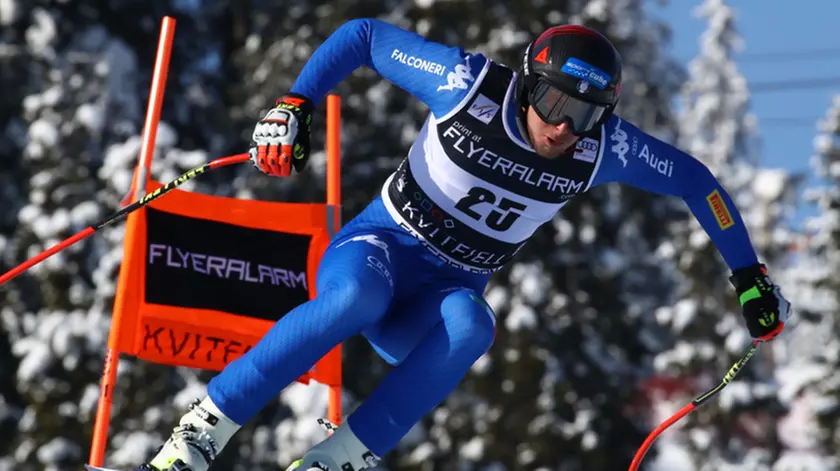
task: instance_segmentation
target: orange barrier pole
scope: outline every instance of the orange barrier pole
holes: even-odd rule
[[[154,154],[154,149],[164,95],[170,60],[176,20],[168,16],[163,18],[150,95],[144,127],[144,133],[140,153],[140,160],[135,177],[135,199],[144,195],[146,182],[149,176],[149,170]]]
[[[175,26],[175,19],[171,17],[163,17],[149,102],[147,106],[147,111],[139,163],[135,173],[135,198],[143,196],[153,153],[164,93],[164,87],[168,72]],[[121,312],[115,310],[113,314],[106,356],[89,461],[92,466],[102,466],[106,447],[112,404],[112,396],[115,385],[120,352],[116,348],[116,341],[119,337]],[[132,247],[134,242],[138,213],[133,213],[128,216],[124,247]],[[120,272],[118,284],[124,283],[130,277]],[[134,251],[124,249],[124,257]],[[117,293],[123,292],[118,285]],[[115,306],[121,304],[115,300]],[[126,262],[121,267],[129,266]]]
[[[333,226],[336,232],[341,224],[341,161],[340,145],[341,123],[341,100],[338,95],[330,94],[327,98],[327,122],[326,126],[327,138],[326,144],[327,162],[327,205],[332,208]],[[336,424],[341,424],[342,418],[342,407],[341,403],[342,389],[342,347],[340,343],[327,355],[331,356],[329,361],[336,365],[336,384],[329,385],[329,420]]]
[[[331,94],[327,96],[327,124],[326,128],[327,136],[326,146],[327,160],[327,204],[339,208],[341,204],[341,185],[340,181],[341,155],[340,143],[341,123],[341,98],[337,95]],[[336,218],[339,223],[341,218]]]

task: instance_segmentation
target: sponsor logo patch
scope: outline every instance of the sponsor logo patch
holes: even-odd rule
[[[446,67],[441,64],[421,58],[399,50],[400,49],[394,49],[391,55],[391,59],[405,65],[434,75],[443,76],[446,71]]]
[[[565,73],[584,80],[602,90],[606,88],[611,78],[607,73],[584,61],[573,57],[568,59],[561,69]]]
[[[438,86],[437,91],[445,90],[452,91],[455,89],[467,89],[468,87],[467,81],[474,81],[475,79],[471,72],[469,61],[470,57],[467,56],[464,64],[459,64],[455,66],[454,71],[448,73],[446,77],[447,79],[447,84]]]
[[[474,101],[468,110],[468,113],[480,121],[488,125],[498,111],[500,106],[484,95],[479,93],[477,98]]]
[[[628,135],[621,127],[622,120],[619,117],[613,132],[610,137],[612,142],[612,151],[613,151],[626,169],[628,162],[626,156],[627,152],[630,150],[630,146],[627,142]]]
[[[715,190],[707,196],[707,200],[712,210],[721,229],[724,230],[734,225],[734,221],[727,207],[718,190]]]
[[[584,138],[577,142],[574,155],[574,159],[581,160],[590,163],[594,163],[596,159],[598,150],[598,141],[591,138]]]

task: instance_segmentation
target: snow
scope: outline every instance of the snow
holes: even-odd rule
[[[68,438],[59,437],[51,440],[46,444],[39,447],[37,453],[38,460],[43,464],[53,463],[70,458],[76,458],[80,456],[81,451],[78,446]]]
[[[829,471],[837,469],[838,464],[836,458],[828,458],[820,456],[812,451],[785,451],[779,458],[774,465],[772,471]]]
[[[429,462],[435,454],[436,452],[435,446],[431,443],[427,442],[419,445],[412,450],[409,455],[407,459],[408,463],[413,464],[417,464]]]
[[[580,240],[582,243],[589,244],[593,242],[596,236],[597,231],[594,226],[588,224],[584,224],[579,228]]]
[[[727,352],[738,355],[742,355],[746,350],[746,346],[750,343],[751,339],[747,330],[740,327],[732,330],[725,338],[724,345]]]
[[[100,397],[101,389],[95,385],[91,384],[86,386],[79,402],[79,413],[81,417],[89,418],[94,416]]]
[[[511,282],[519,284],[520,290],[520,294],[525,302],[530,305],[540,305],[545,299],[545,295],[550,285],[550,281],[545,274],[541,267],[537,265],[523,266],[525,265],[518,265],[512,268],[510,278]]]
[[[654,458],[650,458],[648,466],[651,471],[697,471],[693,464],[691,454],[682,446],[661,438],[657,443],[657,451],[658,455]]]
[[[280,422],[275,428],[275,443],[278,450],[276,458],[278,466],[291,462],[303,455],[309,447],[322,440],[326,437],[326,433],[317,422],[318,418],[327,417],[327,386],[312,382],[309,386],[298,383],[293,383],[280,394],[280,401],[292,410],[294,417]]]
[[[20,15],[21,9],[19,0],[0,0],[0,26],[7,27],[17,20]]]
[[[116,466],[123,465],[129,465],[135,463],[142,463],[151,452],[152,454],[160,444],[159,439],[143,431],[136,431],[115,439],[113,445],[114,451],[108,455],[108,464]]]
[[[777,200],[782,197],[785,190],[788,176],[784,170],[778,169],[763,169],[757,172],[753,182],[752,192],[761,199],[770,201]]]
[[[472,461],[480,461],[484,455],[484,450],[485,444],[480,437],[473,437],[473,438],[460,447],[459,454],[462,459]]]
[[[729,410],[733,409],[737,406],[746,406],[755,398],[749,384],[744,382],[734,381],[719,393],[717,400],[721,409],[725,410]]]
[[[18,218],[20,223],[29,226],[31,225],[40,219],[42,209],[39,205],[25,205],[18,213]]]
[[[609,9],[607,0],[595,0],[587,3],[583,12],[583,15],[587,16],[594,19],[605,20],[608,18]]]
[[[33,25],[26,30],[26,38],[28,45],[33,51],[37,51],[49,57],[51,52],[51,44],[55,41],[57,32],[57,26],[53,17],[45,10],[41,8],[35,8],[33,12]]]
[[[161,148],[166,148],[173,147],[177,142],[178,138],[177,133],[173,127],[164,121],[161,121],[158,126],[156,132],[156,137],[155,146]],[[153,160],[154,164],[161,161],[157,159]]]
[[[136,164],[142,144],[141,137],[134,137],[122,143],[116,144],[108,148],[105,155],[105,160],[100,168],[98,172],[98,177],[103,180],[109,182],[118,194],[124,195],[131,189],[132,173],[126,170],[131,168]]]
[[[27,383],[35,381],[49,366],[54,357],[51,353],[47,344],[33,339],[17,341],[12,348],[15,355],[21,357],[17,372],[18,380],[22,382]]]
[[[556,229],[555,241],[558,245],[562,245],[568,241],[573,237],[574,233],[574,227],[571,222],[561,217],[556,217],[553,221],[554,228]]]
[[[105,122],[105,113],[101,106],[95,104],[87,103],[82,105],[77,109],[75,119],[81,124],[88,129],[89,132],[94,135],[99,134],[103,129]]]
[[[492,359],[490,355],[484,354],[471,366],[471,372],[476,375],[483,375],[487,374],[490,370],[492,366]]]
[[[538,325],[537,316],[532,308],[525,304],[517,304],[512,307],[510,312],[505,319],[505,326],[508,331],[517,331],[523,329],[533,329]]]
[[[672,320],[672,327],[677,331],[683,331],[687,326],[693,322],[698,311],[698,304],[696,300],[690,299],[683,299],[674,305],[674,314]]]
[[[72,208],[69,214],[70,221],[80,222],[84,225],[90,225],[95,221],[102,217],[102,212],[101,207],[94,202],[90,201],[82,202]]]
[[[777,380],[780,384],[779,397],[786,402],[793,402],[797,396],[801,394],[803,390],[817,381],[825,377],[830,373],[830,369],[825,365],[813,364],[799,362],[781,367],[776,370],[775,375]]]
[[[54,147],[58,141],[59,135],[59,131],[56,125],[50,122],[46,119],[39,119],[31,124],[29,131],[29,140],[33,143],[41,146],[42,147]]]

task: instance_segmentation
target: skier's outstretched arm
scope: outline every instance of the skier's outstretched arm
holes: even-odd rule
[[[789,314],[790,305],[767,275],[766,267],[759,261],[740,213],[730,196],[706,165],[690,155],[639,130],[636,126],[613,115],[605,126],[606,135],[604,155],[593,185],[611,182],[625,183],[650,192],[681,197],[704,229],[732,271],[731,279],[739,296],[748,328],[755,338],[771,339],[780,333]]]
[[[447,46],[427,39],[417,34],[376,19],[354,19],[343,24],[318,48],[307,62],[290,91],[309,97],[314,103],[319,103],[330,90],[360,67],[366,67],[376,72],[385,79],[416,97],[428,106],[438,116],[445,114],[462,100],[487,61],[485,56],[467,53],[461,48]]]
[[[343,24],[315,51],[302,70],[291,90],[278,98],[277,104],[255,127],[251,152],[253,164],[266,174],[277,176],[289,176],[293,167],[298,173],[306,166],[310,152],[310,125],[314,106],[320,102],[330,90],[361,66],[372,69],[385,79],[413,95],[427,105],[435,116],[443,116],[468,97],[471,86],[485,67],[487,59],[481,55],[467,53],[461,48],[446,46],[429,40],[417,34],[375,19],[354,19]]]

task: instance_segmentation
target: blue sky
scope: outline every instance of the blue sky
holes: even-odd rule
[[[727,2],[737,13],[737,28],[744,41],[744,49],[736,58],[740,71],[751,85],[806,79],[836,78],[833,84],[808,88],[798,87],[784,90],[762,91],[757,86],[752,93],[752,111],[759,121],[765,167],[784,168],[792,171],[809,172],[817,120],[825,115],[833,95],[840,94],[840,29],[837,19],[840,15],[840,2],[823,0],[802,0],[798,6],[786,5],[782,7],[771,6],[776,2],[766,0],[740,0]],[[700,0],[671,0],[667,6],[650,6],[650,13],[670,24],[674,34],[673,43],[669,49],[673,57],[686,64],[699,53],[699,39],[706,27],[705,20],[694,16],[694,9],[700,4]],[[802,215],[811,214],[811,210],[805,210]]]

